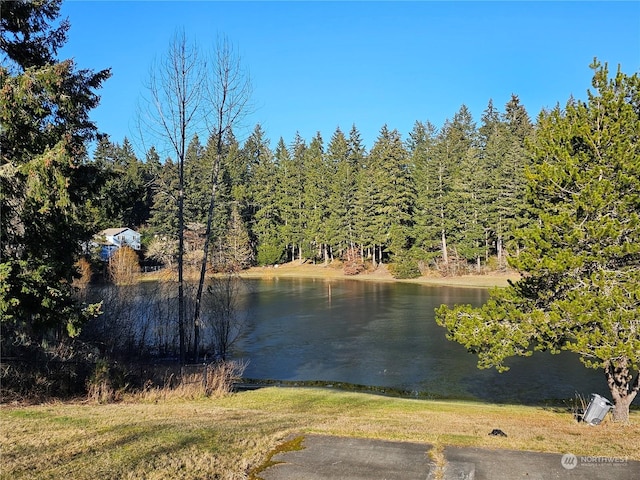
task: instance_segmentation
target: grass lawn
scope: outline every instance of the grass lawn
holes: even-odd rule
[[[254,478],[251,473],[269,460],[269,453],[292,437],[312,433],[423,442],[439,446],[452,445],[515,449],[634,459],[640,461],[640,412],[633,410],[630,425],[620,426],[607,421],[596,427],[576,423],[570,412],[562,409],[449,401],[403,399],[325,389],[272,387],[232,395],[218,399],[143,401],[130,399],[120,403],[102,405],[83,402],[53,403],[34,406],[3,406],[0,410],[0,479],[95,479],[120,478],[143,479],[199,479],[204,478],[235,479]],[[487,435],[495,427],[509,434],[507,439]]]

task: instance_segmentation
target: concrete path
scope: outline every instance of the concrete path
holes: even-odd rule
[[[259,474],[265,480],[347,480],[433,480],[437,479],[448,480],[578,479],[587,480],[640,480],[640,462],[628,461],[624,458],[578,457],[569,455],[471,448],[447,447],[443,451],[446,463],[443,469],[438,468],[432,461],[429,455],[431,448],[429,444],[385,441],[313,435],[308,435],[304,438],[302,450],[281,453],[274,456],[272,460],[279,463]]]

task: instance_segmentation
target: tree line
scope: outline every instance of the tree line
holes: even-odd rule
[[[245,268],[252,265],[270,265],[293,260],[320,262],[344,259],[349,251],[374,263],[391,263],[395,276],[416,276],[427,268],[436,268],[446,274],[487,266],[505,267],[506,245],[514,240],[513,232],[530,221],[525,208],[525,170],[531,161],[525,144],[535,133],[535,127],[517,96],[513,95],[501,113],[490,100],[478,127],[465,105],[439,128],[428,122],[417,122],[405,141],[398,131],[383,126],[372,148],[368,152],[355,124],[347,135],[338,127],[327,144],[318,132],[309,142],[298,135],[287,145],[282,137],[273,149],[259,124],[242,144],[229,129],[219,143],[214,133],[204,142],[196,134],[187,145],[184,162],[184,220],[187,234],[185,260],[197,266],[212,186],[211,169],[220,144],[222,149],[217,195],[211,231],[211,264],[218,270]],[[92,231],[116,225],[137,228],[144,234],[147,256],[171,267],[176,255],[178,165],[174,158],[161,159],[155,148],[148,149],[144,159],[137,158],[129,140],[116,144],[106,137],[101,140],[88,164],[100,172],[104,180],[97,199],[92,199],[90,207],[95,215]]]

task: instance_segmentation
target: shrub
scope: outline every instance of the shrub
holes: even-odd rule
[[[110,365],[106,360],[97,360],[95,367],[94,372],[88,381],[87,390],[87,396],[89,400],[99,403],[110,403],[120,400],[127,386],[125,382],[125,372],[120,368],[114,365]]]
[[[343,262],[343,273],[346,275],[357,275],[365,270],[365,263],[363,258],[359,249],[355,248],[348,248],[342,258]]]
[[[126,246],[120,248],[113,253],[109,260],[108,269],[110,278],[115,284],[120,285],[133,284],[139,275],[140,271],[138,256],[134,250]]]
[[[272,265],[278,263],[282,260],[283,254],[283,249],[281,244],[277,242],[268,242],[262,243],[258,246],[256,260],[259,265]]]
[[[421,272],[418,266],[418,262],[413,258],[406,256],[396,256],[388,268],[393,277],[397,279],[406,279],[421,277]]]

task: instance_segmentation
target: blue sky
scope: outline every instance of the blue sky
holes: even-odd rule
[[[69,40],[58,57],[75,59],[79,68],[112,68],[113,75],[101,91],[102,103],[91,115],[100,129],[118,143],[126,136],[138,146],[135,130],[136,106],[153,62],[164,55],[177,28],[181,28],[204,49],[213,46],[218,35],[225,34],[235,46],[252,78],[254,111],[245,121],[247,127],[236,134],[242,140],[260,122],[274,147],[281,136],[289,145],[298,131],[307,142],[320,130],[326,145],[338,126],[347,134],[355,123],[368,150],[372,147],[383,124],[400,132],[405,139],[416,121],[430,121],[438,127],[455,114],[463,103],[469,107],[477,123],[490,98],[501,111],[513,92],[517,94],[533,119],[542,109],[564,104],[569,97],[585,98],[592,77],[589,65],[596,56],[614,71],[619,63],[627,75],[640,71],[640,2],[461,2],[285,2],[69,1],[63,3],[61,15],[70,19]]]

